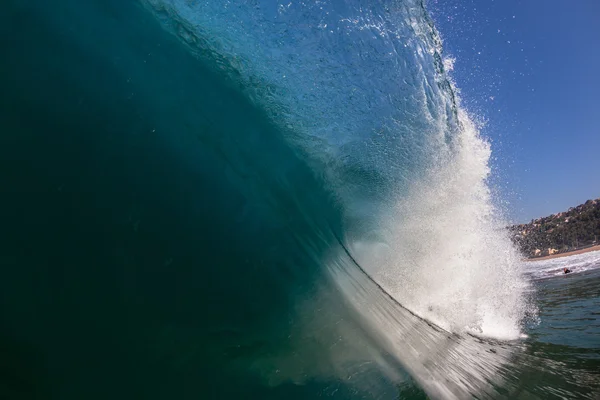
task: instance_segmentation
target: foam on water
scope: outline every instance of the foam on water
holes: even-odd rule
[[[375,243],[358,240],[353,244],[359,261],[389,293],[401,303],[419,315],[451,331],[466,332],[503,339],[514,339],[520,337],[521,321],[529,308],[523,296],[528,285],[521,273],[519,256],[504,229],[503,219],[493,205],[492,197],[488,186],[490,145],[479,136],[478,130],[462,109],[459,113],[462,127],[453,146],[442,147],[439,143],[430,145],[442,150],[433,153],[431,165],[423,179],[412,183],[407,194],[398,192],[396,202],[380,220],[379,235],[382,240]]]
[[[533,278],[540,279],[556,276],[564,276],[563,268],[570,268],[574,274],[580,273],[600,268],[600,251],[590,251],[592,252],[544,260],[530,261],[522,263],[522,268],[526,273],[530,274]]]

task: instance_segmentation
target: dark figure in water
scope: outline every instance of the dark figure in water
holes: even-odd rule
[[[565,267],[564,269],[563,267],[564,274],[567,274],[572,272],[573,271]]]

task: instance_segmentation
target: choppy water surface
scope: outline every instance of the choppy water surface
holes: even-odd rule
[[[509,241],[487,185],[491,149],[459,104],[436,30],[421,1],[370,2],[168,1],[105,0],[48,2],[8,0],[0,14],[1,43],[0,78],[0,178],[4,186],[0,210],[0,351],[0,397],[13,399],[198,398],[305,399],[323,397],[345,399],[446,398],[599,398],[599,268],[595,253],[544,263],[523,263]],[[576,273],[561,277],[559,263],[569,263]]]

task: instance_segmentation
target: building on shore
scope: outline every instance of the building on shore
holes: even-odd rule
[[[513,241],[520,249],[525,256],[532,258],[568,252],[597,245],[600,234],[600,198],[586,202],[576,207],[572,207],[567,211],[554,214],[546,217],[535,219],[529,223],[516,225],[509,227]]]

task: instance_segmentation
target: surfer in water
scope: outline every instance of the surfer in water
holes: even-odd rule
[[[563,268],[564,275],[565,274],[567,274],[572,272],[573,271],[569,269],[565,267],[566,268]]]

